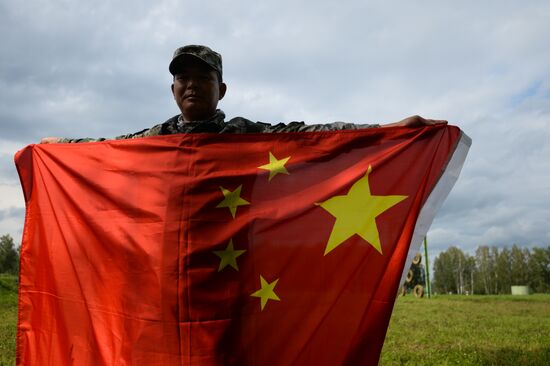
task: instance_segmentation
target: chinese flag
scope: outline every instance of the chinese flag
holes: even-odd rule
[[[15,155],[26,201],[26,218],[21,253],[17,363],[21,365],[372,365],[377,364],[404,267],[425,234],[437,209],[457,178],[471,140],[456,127],[439,125],[420,128],[384,128],[350,131],[270,134],[187,134],[81,144],[30,145]]]

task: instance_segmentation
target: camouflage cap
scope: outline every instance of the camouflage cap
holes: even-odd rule
[[[176,49],[174,53],[173,58],[169,66],[169,70],[172,75],[175,75],[179,68],[189,56],[197,59],[203,62],[217,72],[221,82],[222,74],[222,58],[220,54],[206,46],[198,45],[187,45]]]

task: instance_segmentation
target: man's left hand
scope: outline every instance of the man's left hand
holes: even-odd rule
[[[406,118],[398,122],[382,125],[382,127],[422,127],[427,125],[444,124],[449,123],[445,120],[426,119],[418,115],[414,115]]]

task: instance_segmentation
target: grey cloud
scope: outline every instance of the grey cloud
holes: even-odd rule
[[[25,208],[11,207],[10,208],[4,209],[0,209],[0,220],[8,219],[9,218],[15,218],[20,219],[24,217],[25,213]]]
[[[0,154],[0,184],[18,184],[18,177],[13,158],[13,156]]]

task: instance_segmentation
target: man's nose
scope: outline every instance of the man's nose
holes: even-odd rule
[[[189,77],[187,81],[187,87],[196,87],[198,85],[199,81],[200,80],[196,77]]]

